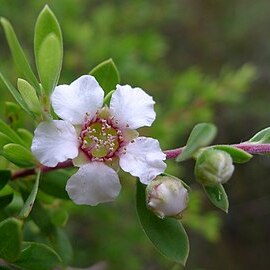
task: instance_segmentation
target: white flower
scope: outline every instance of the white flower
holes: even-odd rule
[[[155,214],[161,218],[164,218],[165,216],[178,218],[182,218],[182,212],[186,209],[188,201],[188,191],[183,185],[180,179],[176,179],[171,177],[165,176],[159,176],[147,186],[146,193],[147,205]]]
[[[166,169],[166,165],[163,161],[166,157],[160,148],[159,142],[153,138],[138,137],[137,128],[151,125],[155,119],[154,104],[153,98],[139,88],[132,88],[128,85],[122,86],[118,84],[111,98],[110,107],[103,107],[104,92],[94,77],[89,75],[84,75],[79,78],[69,85],[61,85],[56,87],[51,97],[52,105],[55,112],[62,120],[47,121],[40,123],[36,129],[31,149],[36,158],[45,166],[53,167],[68,159],[73,159],[73,164],[80,169],[68,180],[66,189],[71,199],[77,204],[95,205],[101,202],[113,201],[120,192],[121,186],[115,168],[118,163],[123,170],[139,178],[142,183],[147,184]]]

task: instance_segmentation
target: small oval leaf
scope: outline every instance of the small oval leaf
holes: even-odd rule
[[[25,145],[25,143],[19,136],[10,126],[0,119],[0,132],[4,134],[12,140],[12,142],[18,143],[24,145]]]
[[[211,202],[218,208],[219,208],[225,212],[228,213],[229,205],[229,203],[227,195],[222,185],[220,184],[216,186],[203,186],[204,190],[208,197]]]
[[[266,128],[262,130],[257,133],[249,140],[250,142],[261,143],[270,143],[270,127],[269,127],[267,128]]]
[[[120,82],[120,76],[116,66],[112,59],[109,59],[101,63],[91,70],[89,74],[95,77],[98,82],[105,92],[105,95],[109,93],[111,91],[116,89],[116,85]]]
[[[35,90],[28,82],[24,80],[19,78],[17,82],[17,86],[19,91],[21,95],[28,107],[30,111],[31,111],[34,113],[40,113],[41,107],[41,105],[39,101]]]
[[[0,81],[2,81],[3,85],[7,88],[14,98],[24,111],[30,115],[32,118],[33,116],[33,115],[29,109],[27,105],[16,88],[14,88],[12,84],[5,78],[1,72],[0,73]]]
[[[22,222],[14,218],[9,218],[0,223],[0,235],[1,239],[0,244],[0,258],[1,258],[9,262],[16,260],[20,253],[21,248],[22,234]]]
[[[12,142],[12,140],[7,136],[1,132],[0,133],[0,149],[5,145]]]
[[[30,148],[32,144],[33,136],[33,134],[29,131],[25,129],[21,128],[20,127],[17,131],[19,135],[25,143],[28,148]]]
[[[195,152],[200,148],[209,144],[215,137],[217,132],[217,128],[212,124],[206,123],[201,123],[196,125],[193,129],[190,134],[186,145],[183,151],[176,159],[176,161],[180,162],[192,157]]]
[[[145,186],[138,181],[137,184],[137,211],[140,222],[145,233],[153,244],[158,250],[160,252],[171,260],[180,264],[185,265],[189,252],[189,243],[187,235],[181,223],[177,220],[172,218],[168,218],[160,219],[149,210],[147,209],[146,204]]]
[[[36,56],[38,52],[41,46],[41,45],[45,39],[50,33],[54,33],[59,40],[62,47],[62,36],[61,29],[56,17],[47,4],[45,6],[40,13],[37,19],[35,27],[34,45],[35,53]]]
[[[31,242],[27,242],[23,243],[23,248],[21,253],[19,257],[14,263],[15,265],[20,267],[20,269],[25,270],[51,270],[56,268],[61,262],[61,260],[58,254],[52,249],[48,246],[44,244],[37,243]]]
[[[30,151],[24,147],[20,145],[12,143],[11,143],[4,146],[3,149],[0,154],[6,158],[8,160],[16,165],[20,167],[34,167],[35,165],[35,161]]]
[[[62,64],[62,57],[63,53],[60,41],[54,33],[50,33],[43,41],[36,56],[37,57],[36,61],[39,74],[42,85],[48,96],[56,85],[58,81],[60,75]]]
[[[64,264],[67,265],[72,261],[73,257],[73,250],[71,244],[67,235],[64,230],[60,228],[56,228],[50,238],[51,238],[51,241],[52,245],[57,252],[61,258]]]
[[[243,150],[232,146],[226,145],[217,145],[212,147],[215,149],[220,150],[227,152],[232,157],[233,161],[233,162],[238,163],[244,163],[249,161],[253,156],[247,152]]]
[[[49,7],[46,5],[40,13],[37,19],[35,29],[34,43],[34,47],[36,63],[39,75],[43,86],[48,95],[50,93],[53,87],[57,84],[61,70],[63,54],[63,45],[61,29],[56,17]]]

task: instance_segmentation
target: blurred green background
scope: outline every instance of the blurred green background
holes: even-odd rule
[[[223,0],[184,0],[126,1],[122,0],[108,1],[65,0],[43,1],[0,0],[0,15],[10,20],[30,60],[33,64],[33,43],[34,23],[41,9],[47,3],[55,13],[61,25],[64,39],[64,60],[60,83],[69,83],[81,75],[87,73],[96,65],[109,58],[113,58],[120,72],[122,84],[128,83],[133,86],[139,86],[155,97],[156,105],[157,119],[153,127],[140,130],[142,134],[159,139],[163,150],[185,145],[188,135],[195,123],[212,121],[219,127],[219,133],[215,143],[235,143],[247,140],[257,131],[269,125],[270,112],[268,103],[270,99],[270,37],[269,33],[270,21],[270,2],[266,0],[253,1],[249,0],[229,1]],[[186,162],[183,167],[168,161],[168,172],[181,178],[191,185],[193,190],[189,208],[183,220],[186,225],[191,245],[190,255],[186,268],[194,270],[205,269],[270,269],[269,257],[270,243],[269,229],[270,225],[270,183],[268,173],[270,169],[270,161],[265,157],[255,157],[251,162],[237,167],[234,176],[225,187],[229,195],[231,205],[229,214],[225,215],[211,206],[194,180],[192,162]],[[134,187],[135,180],[123,173],[121,178],[123,186],[122,193],[116,202],[95,207],[78,207],[69,202],[58,202],[69,209],[70,215],[67,228],[74,250],[73,266],[84,267],[103,261],[107,263],[107,269],[126,269],[130,270],[145,269],[155,270],[168,269],[180,269],[157,253],[140,229],[135,210]],[[0,35],[0,69],[15,84],[18,76],[10,55],[2,29]],[[4,99],[11,99],[4,87],[0,88],[1,115],[5,115]],[[33,130],[33,126],[26,117],[24,124]]]

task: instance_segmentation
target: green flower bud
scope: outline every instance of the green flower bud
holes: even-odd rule
[[[234,169],[233,161],[230,155],[226,152],[221,150],[211,149],[207,149],[200,154],[197,159],[195,167],[195,174],[198,182],[206,186],[215,186],[213,185],[223,184],[229,180],[233,173]]]
[[[146,196],[147,204],[148,208],[152,210],[158,217],[163,218],[166,216],[171,217],[180,218],[182,217],[182,213],[187,206],[188,198],[188,191],[183,185],[180,179],[164,176],[159,176],[147,186],[146,192]]]

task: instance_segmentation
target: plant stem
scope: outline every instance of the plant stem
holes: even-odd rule
[[[72,160],[67,160],[67,161],[59,163],[58,164],[56,167],[48,167],[40,164],[39,168],[42,173],[47,172],[58,169],[65,168],[73,167],[73,165]],[[15,180],[19,178],[24,178],[22,177],[33,175],[36,173],[37,169],[33,168],[29,169],[22,169],[17,171],[13,173],[12,178],[12,180]]]
[[[269,153],[270,155],[270,144],[261,144],[246,142],[238,144],[232,144],[231,146],[236,148],[241,149],[251,154],[265,154]],[[180,147],[182,148],[178,148],[170,150],[165,150],[164,153],[166,154],[166,158],[169,159],[174,159],[183,152],[184,148],[185,147]]]
[[[270,154],[270,144],[261,144],[246,142],[238,144],[232,144],[231,146],[236,148],[241,149],[251,154]],[[41,165],[39,167],[40,171],[44,173],[58,169],[65,168],[73,167],[73,165],[72,160],[67,160],[67,161],[59,163],[56,167],[49,167]],[[24,169],[14,172],[12,176],[12,180],[14,180],[28,176],[33,175],[37,172],[35,168],[30,168],[32,169]],[[169,150],[165,150],[164,152],[166,155],[166,159],[174,159],[182,153],[184,149],[184,147],[180,147],[182,148],[178,148]]]

